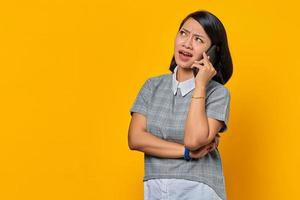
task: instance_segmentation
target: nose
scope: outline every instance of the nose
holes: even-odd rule
[[[186,39],[183,44],[184,47],[188,49],[192,49],[192,36],[191,36],[187,38]]]

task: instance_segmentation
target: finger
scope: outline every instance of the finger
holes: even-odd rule
[[[210,70],[211,70],[211,65],[209,61],[205,60],[203,60],[203,66]]]
[[[204,59],[202,59],[198,61],[194,61],[195,64],[198,64],[203,65],[204,63]]]
[[[211,150],[206,150],[203,155],[202,157],[206,156],[210,151]]]
[[[200,158],[204,156],[208,153],[208,148],[205,146],[203,146],[207,148],[204,148],[199,151],[195,154],[195,157]]]
[[[210,151],[212,151],[216,149],[217,145],[217,143],[215,141],[212,146]]]
[[[197,68],[200,69],[198,70],[203,69],[204,66],[200,64],[196,63],[195,63],[190,67],[193,68]]]
[[[214,149],[216,149],[218,147],[218,143],[215,143]]]
[[[194,62],[192,65],[192,66],[203,67],[202,62]]]
[[[204,51],[203,54],[203,59],[202,59],[204,63],[204,65],[210,66],[210,67],[214,68],[209,59],[209,55],[208,57],[207,55]]]
[[[215,144],[214,142],[212,143],[208,146],[207,150],[210,151],[214,148]]]
[[[201,60],[195,60],[194,62],[196,63],[201,62],[202,58]]]
[[[206,146],[204,146],[200,147],[200,148],[190,152],[197,154],[203,150],[204,150]]]
[[[211,147],[206,150],[209,152],[213,150],[213,147]]]
[[[209,65],[210,63],[210,62],[206,53],[207,52],[203,52],[203,60],[205,65]]]

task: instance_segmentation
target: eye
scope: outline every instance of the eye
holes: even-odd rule
[[[181,30],[180,32],[179,30],[180,35],[185,36],[186,36],[186,35],[185,31]]]
[[[203,42],[200,37],[196,37],[195,40],[200,43],[204,43]]]

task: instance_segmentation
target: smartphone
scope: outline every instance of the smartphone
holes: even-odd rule
[[[211,65],[215,66],[217,51],[217,47],[218,46],[214,45],[213,46],[212,45],[206,53],[208,57],[209,55],[209,61],[213,64]],[[192,67],[193,72],[194,74],[194,76],[195,78],[199,70],[197,67]]]

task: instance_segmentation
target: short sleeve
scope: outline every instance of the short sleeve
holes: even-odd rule
[[[216,119],[224,122],[226,124],[221,128],[220,132],[224,132],[228,129],[228,125],[230,106],[230,93],[228,89],[224,87],[217,87],[207,98],[206,109],[207,117]]]
[[[146,80],[142,86],[131,108],[130,109],[130,115],[134,114],[133,113],[133,112],[137,112],[143,114],[146,118],[147,116],[148,107],[151,96],[151,78],[150,78]]]

